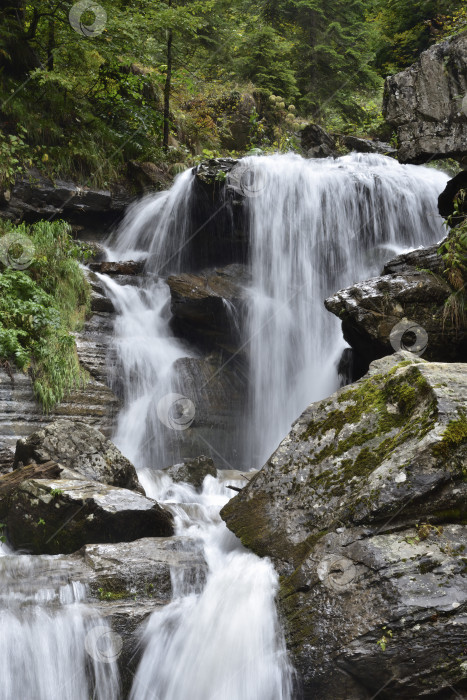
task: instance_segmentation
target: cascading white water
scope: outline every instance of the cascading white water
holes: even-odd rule
[[[240,166],[251,181],[248,187],[239,186],[235,168],[227,179],[227,193],[233,182],[243,195],[247,213],[252,283],[249,293],[248,318],[241,331],[249,362],[249,405],[245,425],[242,463],[259,468],[288,431],[292,422],[310,402],[331,394],[338,387],[337,364],[344,346],[339,320],[325,310],[323,300],[330,294],[347,285],[379,273],[384,261],[401,250],[434,243],[443,237],[443,222],[437,211],[437,199],[449,176],[432,168],[399,164],[393,159],[378,155],[353,154],[336,159],[306,160],[296,155],[244,158]],[[173,361],[190,353],[169,331],[169,291],[157,274],[190,270],[190,209],[194,174],[188,171],[180,175],[171,191],[147,198],[130,209],[108,253],[114,260],[150,256],[146,268],[151,274],[144,288],[122,288],[103,279],[121,315],[115,330],[119,359],[124,379],[125,408],[120,418],[116,442],[140,468],[170,465],[174,442],[168,450],[157,413],[157,401],[174,389]],[[233,322],[239,324],[238,316],[226,299],[225,303]]]
[[[249,316],[244,338],[249,344],[250,381],[251,395],[248,445],[250,465],[260,467],[289,430],[291,424],[308,404],[331,394],[338,387],[336,366],[344,346],[339,320],[324,309],[323,299],[347,285],[380,273],[383,263],[398,249],[432,244],[443,237],[443,222],[437,211],[437,199],[448,178],[444,173],[428,168],[405,165],[385,156],[352,154],[338,159],[306,160],[294,155],[245,159],[242,164],[255,184],[247,189],[245,203],[248,210],[253,284],[250,293]]]
[[[224,485],[229,478],[227,473],[217,479],[206,476],[201,495],[187,484],[175,484],[165,475],[155,477],[150,494],[172,509],[175,517],[177,533],[201,541],[208,566],[207,582],[200,595],[192,584],[172,576],[174,598],[172,603],[152,616],[144,631],[143,641],[145,649],[132,689],[131,700],[180,700],[184,698],[201,700],[291,700],[292,672],[287,660],[284,641],[278,622],[274,601],[278,580],[271,563],[246,551],[220,520],[219,511],[231,496]]]
[[[153,469],[172,463],[155,404],[174,387],[173,361],[189,353],[169,332],[168,291],[157,275],[189,269],[189,257],[183,257],[182,248],[189,250],[189,212],[193,175],[189,171],[179,178],[170,192],[145,199],[128,214],[108,252],[112,260],[151,256],[144,286],[119,286],[102,275],[101,279],[119,312],[115,331],[117,352],[123,379],[125,401],[115,441],[135,463],[148,494],[173,509],[179,534],[202,541],[208,568],[207,582],[201,593],[173,577],[174,602],[151,617],[142,636],[144,652],[131,693],[131,700],[180,700],[188,697],[194,700],[291,700],[292,675],[273,603],[278,581],[271,564],[245,551],[220,521],[218,512],[229,496],[220,479],[206,478],[202,495],[187,485],[177,485]],[[340,287],[379,272],[384,259],[403,249],[440,240],[443,232],[435,201],[448,179],[442,172],[413,166],[402,166],[387,157],[353,155],[335,160],[306,161],[294,155],[244,159],[241,166],[250,170],[255,184],[243,192],[249,217],[252,280],[247,325],[240,329],[249,355],[251,386],[248,450],[251,466],[260,466],[287,432],[292,421],[309,402],[332,392],[337,386],[336,362],[344,346],[339,321],[324,310],[323,298]],[[241,323],[236,310],[225,302],[233,322]]]
[[[6,553],[0,560],[0,700],[89,700],[90,696],[98,700],[119,700],[120,686],[116,662],[102,663],[101,655],[105,650],[99,648],[99,639],[111,629],[86,603],[86,587],[79,583],[66,584],[66,574],[60,571],[60,561],[53,557],[29,557]]]

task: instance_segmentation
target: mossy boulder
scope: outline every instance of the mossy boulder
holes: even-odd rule
[[[64,466],[78,473],[85,479],[90,479],[110,485],[129,489],[145,493],[139,482],[135,468],[129,460],[119,451],[117,447],[96,428],[84,422],[59,419],[17,442],[14,463],[14,468],[34,461],[39,464],[51,460],[59,462]]]
[[[467,678],[467,670],[458,661],[464,652],[457,626],[464,622],[459,607],[467,602],[465,548],[467,544],[467,416],[467,373],[463,364],[428,363],[404,351],[372,363],[368,376],[307,408],[261,471],[222,509],[222,517],[245,545],[261,556],[271,556],[281,576],[280,606],[284,617],[288,644],[300,676],[305,697],[346,699],[370,697],[388,683],[380,697],[418,697],[428,691],[436,693]],[[407,657],[414,658],[414,665],[407,664]]]

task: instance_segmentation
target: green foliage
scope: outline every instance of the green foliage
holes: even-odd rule
[[[380,647],[381,651],[385,651],[388,644],[393,635],[393,632],[385,626],[381,627],[384,631],[384,632],[381,638],[376,642]]]
[[[378,35],[377,44],[376,64],[382,75],[386,75],[397,72],[413,63],[418,57],[420,53],[434,43],[443,39],[446,35],[455,31],[461,31],[463,17],[465,22],[465,0],[374,0],[372,18]]]
[[[28,146],[23,139],[27,132],[24,127],[20,125],[18,127],[18,135],[10,134],[3,134],[0,130],[0,188],[6,189],[13,184],[16,176],[23,170],[24,160],[29,152]]]
[[[437,251],[443,258],[445,266],[444,273],[449,283],[456,291],[460,291],[464,290],[467,282],[467,217],[457,225],[451,229],[446,240]],[[454,204],[454,211],[452,215],[447,221],[448,226],[455,222],[457,222],[465,216],[463,213],[467,208],[467,190],[460,190],[456,197]]]
[[[23,167],[33,165],[52,177],[71,177],[85,185],[108,188],[126,176],[126,165],[130,160],[155,161],[172,176],[205,150],[222,154],[245,148],[241,121],[252,116],[250,144],[278,150],[296,149],[298,130],[287,111],[271,110],[267,100],[271,94],[298,107],[295,116],[304,122],[317,121],[342,133],[354,132],[389,139],[381,115],[382,77],[413,62],[426,46],[466,27],[466,0],[274,0],[139,0],[132,2],[102,0],[108,20],[102,33],[88,38],[74,31],[68,22],[69,3],[53,0],[10,0],[0,4],[0,185],[6,190]],[[163,148],[164,88],[168,72],[168,36],[171,40],[170,121],[169,149]],[[244,98],[255,95],[256,114],[244,109]]]
[[[74,338],[71,334],[82,322],[89,305],[89,291],[78,262],[83,256],[83,251],[71,238],[69,226],[63,222],[50,222],[42,221],[31,227],[4,225],[2,235],[14,233],[29,237],[35,248],[34,259],[27,270],[4,268],[0,275],[0,359],[13,361],[20,370],[31,372],[34,382],[34,391],[46,411],[62,400],[68,392],[83,382],[84,376],[77,357]]]

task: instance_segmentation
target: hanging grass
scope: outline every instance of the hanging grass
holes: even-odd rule
[[[47,413],[70,392],[85,382],[87,376],[80,365],[72,332],[81,328],[90,307],[90,292],[79,263],[86,251],[74,242],[69,225],[64,221],[52,222],[42,221],[29,227],[24,224],[16,226],[6,223],[0,224],[0,249],[5,250],[5,236],[25,236],[32,243],[31,252],[32,260],[28,267],[22,270],[0,263],[0,361],[9,362],[32,376],[35,395]]]

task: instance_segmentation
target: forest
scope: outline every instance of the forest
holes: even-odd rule
[[[72,178],[84,185],[108,189],[125,174],[128,161],[155,162],[170,176],[205,157],[227,155],[257,147],[266,152],[295,150],[301,127],[312,121],[337,132],[384,138],[395,138],[382,119],[381,108],[384,78],[410,65],[427,46],[466,29],[466,0],[256,0],[119,0],[97,4],[86,0],[74,4],[60,0],[0,0],[0,184],[5,191],[22,169],[33,166],[49,176]]]

